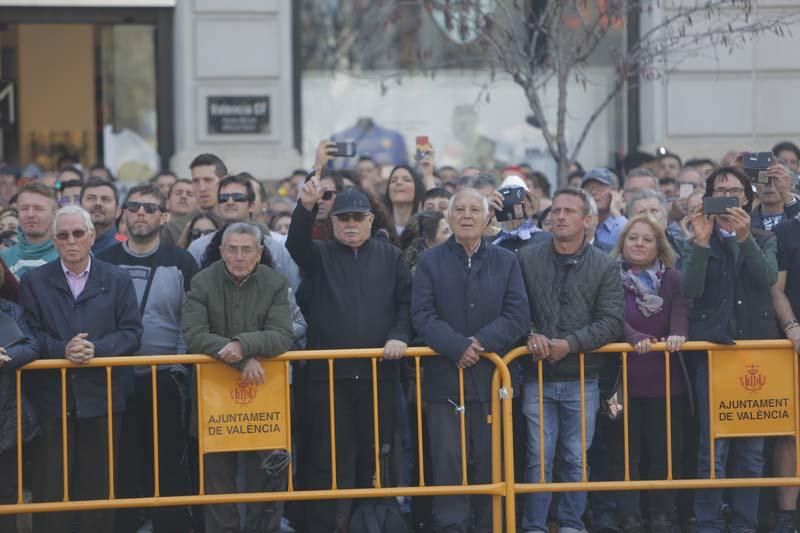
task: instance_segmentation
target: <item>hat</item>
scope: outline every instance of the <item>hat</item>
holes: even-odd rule
[[[41,169],[35,164],[31,163],[26,166],[22,171],[22,177],[28,177],[39,178],[42,173]]]
[[[365,193],[355,188],[349,188],[337,194],[332,208],[331,215],[337,215],[343,213],[352,213],[350,212],[367,213],[372,211],[369,200]]]
[[[583,186],[590,181],[596,181],[605,185],[611,186],[615,186],[615,179],[612,173],[608,169],[600,167],[602,168],[595,168],[588,171],[582,178],[581,186]]]
[[[530,192],[528,187],[524,180],[520,177],[516,175],[509,175],[504,179],[499,188],[499,189],[517,187],[523,188],[526,192]]]

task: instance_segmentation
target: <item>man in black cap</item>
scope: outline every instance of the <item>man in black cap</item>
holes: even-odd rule
[[[383,360],[378,365],[379,446],[383,458],[390,454],[395,417],[398,381],[397,360],[405,353],[410,335],[410,300],[411,276],[399,249],[389,243],[370,237],[374,217],[368,198],[362,191],[352,188],[337,194],[330,214],[334,240],[312,241],[312,230],[322,193],[317,176],[327,157],[323,149],[315,175],[300,188],[298,205],[293,213],[286,246],[302,272],[307,295],[308,349],[383,348]],[[372,365],[369,359],[336,360],[334,366],[336,462],[338,488],[372,487],[375,468]],[[308,389],[304,394],[315,422],[308,425],[308,434],[302,437],[300,453],[306,452],[301,461],[307,470],[307,489],[331,488],[331,470],[328,366],[326,361],[310,362]],[[347,531],[351,508],[350,501],[322,501],[308,503],[306,531],[313,532]]]

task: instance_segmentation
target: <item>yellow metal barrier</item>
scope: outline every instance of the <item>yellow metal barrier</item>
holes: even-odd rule
[[[128,508],[281,501],[391,497],[402,496],[487,495],[493,497],[494,531],[501,532],[503,527],[503,499],[509,492],[509,484],[513,484],[513,446],[510,401],[504,401],[510,397],[511,384],[510,373],[497,354],[483,354],[496,368],[492,382],[491,423],[492,427],[492,483],[470,486],[467,476],[465,424],[462,415],[461,428],[462,484],[453,486],[426,486],[424,479],[420,359],[436,355],[428,348],[411,348],[404,357],[413,358],[416,371],[416,403],[419,461],[419,484],[411,487],[382,487],[380,480],[377,368],[378,361],[382,356],[382,349],[308,351],[289,352],[266,361],[284,364],[287,383],[290,361],[328,361],[331,434],[332,487],[328,490],[295,490],[292,479],[292,465],[288,466],[288,490],[283,492],[206,494],[203,481],[204,431],[198,431],[200,455],[199,468],[199,495],[161,496],[160,491],[158,441],[158,389],[156,373],[157,366],[175,364],[224,365],[217,360],[203,355],[132,356],[94,359],[84,365],[74,365],[63,359],[52,359],[36,361],[16,371],[17,395],[17,418],[21,420],[22,373],[44,370],[60,370],[62,389],[61,401],[62,435],[63,501],[24,503],[22,499],[23,473],[21,424],[17,425],[18,500],[16,504],[0,505],[0,514]],[[105,368],[108,416],[109,483],[107,499],[73,501],[69,493],[67,406],[66,387],[67,371],[80,371],[86,368]],[[112,367],[150,366],[152,373],[152,394],[154,485],[152,497],[117,498],[115,494],[112,410]],[[336,359],[372,359],[373,395],[373,412],[376,486],[372,488],[342,489],[337,487],[334,386],[333,374]],[[515,517],[514,498],[505,498],[505,515]],[[460,404],[464,404],[463,370],[459,370]],[[287,386],[286,399],[286,423],[291,421]],[[509,520],[506,531],[515,532],[514,520]],[[198,397],[200,397],[200,380],[198,371]],[[286,448],[291,449],[290,436]]]
[[[797,356],[788,340],[759,340],[755,341],[739,341],[734,345],[720,345],[704,342],[686,342],[682,348],[682,352],[699,351],[708,351],[709,370],[710,479],[673,479],[671,430],[670,356],[665,343],[652,343],[651,351],[663,351],[665,355],[665,384],[667,456],[667,477],[662,480],[630,480],[628,409],[628,355],[635,352],[633,345],[622,343],[609,344],[590,353],[595,354],[621,354],[623,407],[624,481],[588,481],[586,467],[586,440],[585,423],[582,426],[582,478],[580,482],[545,482],[544,463],[540,469],[539,483],[515,483],[509,486],[507,495],[549,492],[624,491],[750,487],[774,487],[800,485],[800,460],[794,477],[750,478],[734,478],[716,479],[714,466],[714,441],[718,438],[731,438],[747,436],[794,436],[796,443],[800,427],[800,408],[798,396],[798,367]],[[714,402],[714,391],[720,384],[714,379],[715,361],[725,360],[724,352],[740,352],[759,359],[762,364],[766,357],[780,355],[775,352],[791,353],[791,369],[783,369],[789,374],[782,376],[785,383],[788,376],[789,381],[783,392],[790,397],[793,409],[792,430],[739,433],[724,432],[721,428],[718,410]],[[585,400],[585,354],[581,353],[579,357],[581,389],[581,419],[585,422],[586,405]],[[543,365],[548,363],[538,361],[539,420],[543,420]],[[509,366],[516,359],[531,354],[526,347],[520,347],[508,353],[502,360]],[[544,423],[539,423],[540,441],[539,457],[544,461]],[[757,364],[750,362],[746,372],[758,372]],[[796,446],[796,455],[800,458],[800,446]]]
[[[583,446],[581,482],[545,483],[545,468],[541,467],[539,483],[521,483],[514,480],[513,429],[510,399],[512,392],[508,364],[530,352],[524,347],[513,350],[503,358],[491,353],[483,356],[496,366],[491,385],[492,396],[490,418],[492,433],[492,483],[472,486],[468,482],[466,456],[466,430],[463,417],[461,422],[462,482],[459,486],[426,486],[423,441],[421,377],[421,358],[436,355],[428,348],[411,348],[404,357],[412,359],[416,375],[416,406],[419,460],[417,485],[408,487],[383,487],[380,481],[378,402],[377,386],[373,386],[373,411],[376,488],[343,489],[338,487],[336,469],[334,376],[335,361],[348,358],[371,359],[373,384],[377,383],[377,367],[383,349],[305,351],[289,352],[267,361],[283,363],[287,380],[291,361],[327,361],[329,381],[332,482],[328,490],[295,490],[289,465],[288,490],[282,492],[206,494],[203,485],[203,460],[199,462],[200,494],[176,496],[160,496],[158,441],[158,406],[156,372],[158,366],[171,364],[222,365],[218,360],[203,355],[180,355],[97,358],[84,365],[74,365],[64,360],[39,360],[16,371],[17,395],[17,418],[21,419],[21,372],[58,369],[62,385],[62,437],[63,501],[28,503],[22,502],[22,484],[23,474],[21,425],[17,425],[18,500],[16,504],[0,505],[0,514],[104,509],[309,500],[370,498],[404,496],[490,495],[493,502],[493,530],[516,532],[515,494],[546,492],[723,488],[730,487],[770,487],[800,485],[800,460],[794,477],[714,479],[714,468],[709,479],[675,479],[671,457],[671,397],[666,393],[667,476],[662,480],[630,480],[628,417],[628,354],[635,351],[630,344],[610,344],[591,353],[621,354],[622,374],[625,473],[622,481],[588,481],[586,453],[587,439],[585,423],[580,431]],[[84,368],[105,368],[107,385],[109,468],[109,498],[100,500],[74,501],[70,499],[67,455],[66,372]],[[150,366],[152,373],[154,487],[152,497],[117,499],[114,490],[113,432],[111,423],[112,367]],[[714,439],[735,437],[714,416],[715,361],[725,360],[724,351],[767,357],[767,352],[791,350],[791,342],[784,340],[740,341],[735,345],[718,345],[702,342],[686,342],[682,351],[709,351],[709,359],[711,462],[713,466]],[[792,352],[791,386],[792,390],[792,429],[766,433],[769,435],[797,436],[800,431],[800,408],[798,394],[798,372],[796,354]],[[755,390],[766,379],[757,375],[758,369],[748,368],[741,384]],[[665,351],[665,392],[670,391],[670,355],[664,343],[654,343],[652,351]],[[539,420],[543,420],[543,362],[538,361]],[[459,403],[464,404],[463,370],[459,372]],[[586,419],[586,397],[582,386],[580,396],[582,420]],[[585,354],[579,354],[581,383],[585,382]],[[540,457],[544,458],[544,425],[540,423]],[[199,432],[200,450],[204,450],[202,432]],[[291,417],[287,412],[286,423],[291,424]],[[800,445],[796,451],[800,459]]]

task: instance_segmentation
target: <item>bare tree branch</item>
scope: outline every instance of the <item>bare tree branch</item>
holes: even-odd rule
[[[380,17],[395,16],[400,11],[411,10],[420,18],[440,13],[464,35],[477,36],[470,49],[483,51],[476,54],[463,54],[456,60],[438,58],[430,63],[424,60],[429,54],[418,54],[422,59],[413,65],[416,70],[433,76],[438,70],[452,68],[475,68],[504,73],[523,90],[531,111],[538,122],[548,150],[558,163],[560,179],[564,180],[569,165],[576,159],[598,119],[624,88],[634,86],[642,80],[668,76],[685,60],[706,53],[718,57],[723,50],[729,53],[761,35],[772,34],[783,37],[800,18],[796,9],[789,15],[779,10],[755,11],[752,0],[609,0],[601,3],[596,0],[398,0],[388,3],[341,0],[357,3],[361,8],[347,11],[343,17],[328,17],[339,31],[333,41],[334,57],[354,59],[392,53],[392,39],[376,29],[388,28]],[[567,102],[573,79],[580,86],[596,85],[588,68],[602,47],[615,77],[608,91],[579,129],[576,142],[569,153],[566,135],[568,111]],[[650,22],[631,46],[609,44],[612,31],[624,26],[632,13]],[[554,114],[544,106],[544,95],[554,89],[558,98]],[[400,79],[408,72],[401,67],[395,75],[380,71],[382,87],[385,80]],[[368,56],[360,48],[372,42],[378,43]],[[369,69],[359,73],[367,77]]]

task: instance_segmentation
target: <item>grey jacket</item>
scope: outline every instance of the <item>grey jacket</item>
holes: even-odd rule
[[[624,324],[624,292],[616,260],[593,246],[587,244],[564,264],[560,264],[550,241],[526,247],[518,253],[529,302],[532,323],[531,332],[541,334],[549,338],[566,339],[570,348],[570,354],[555,364],[544,364],[544,378],[551,381],[572,380],[579,377],[579,352],[585,353],[621,338]],[[609,356],[587,354],[585,360],[585,377],[596,377],[603,363]],[[526,356],[526,372],[529,377],[533,361]]]

